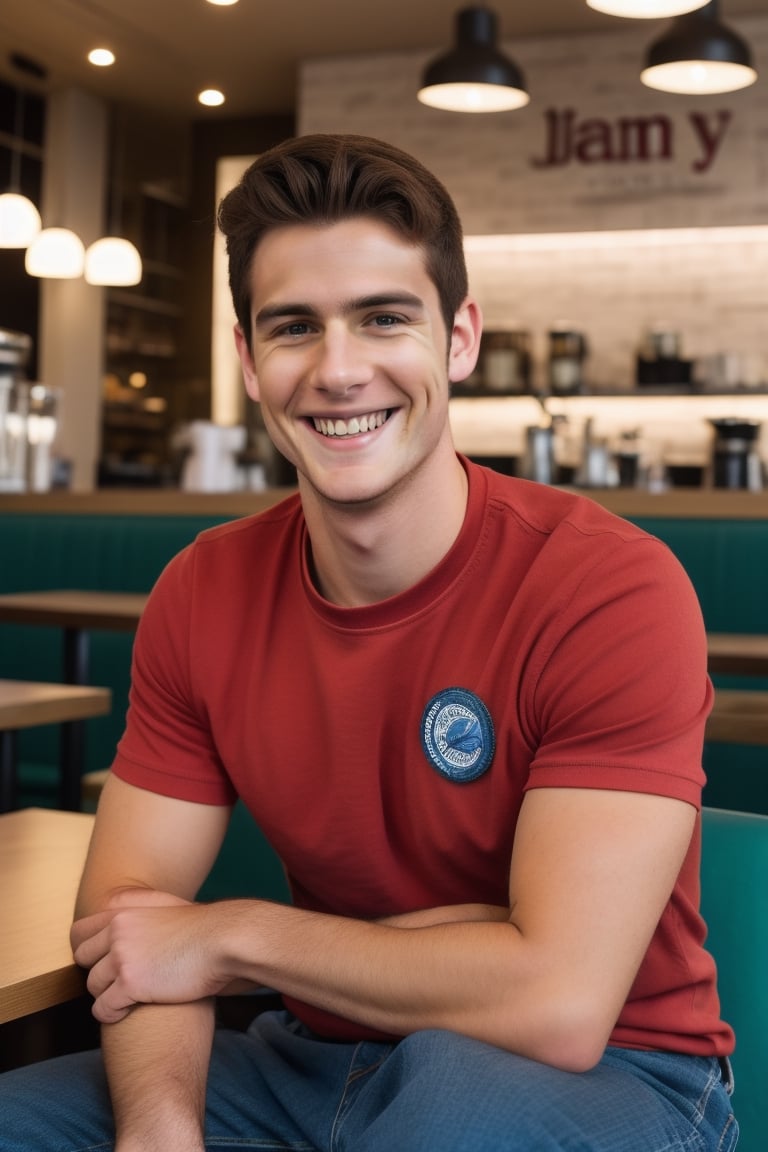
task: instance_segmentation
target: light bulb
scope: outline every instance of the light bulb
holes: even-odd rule
[[[591,8],[602,13],[622,17],[638,19],[649,19],[670,18],[689,13],[703,7],[707,0],[587,0],[587,5]]]
[[[82,275],[84,264],[84,245],[78,236],[69,229],[59,228],[46,228],[41,231],[27,250],[25,257],[25,267],[28,274],[42,278],[65,279],[73,279]]]
[[[10,192],[0,195],[0,248],[27,248],[41,230],[41,220],[39,212],[31,200],[19,194]]]
[[[422,88],[416,93],[419,101],[428,106],[445,110],[472,113],[485,113],[518,109],[528,104],[530,98],[527,92],[495,84],[469,83],[445,83]]]
[[[140,256],[134,245],[127,240],[117,237],[104,237],[91,244],[85,254],[85,278],[88,283],[96,285],[127,286],[138,284],[142,277],[142,264]]]

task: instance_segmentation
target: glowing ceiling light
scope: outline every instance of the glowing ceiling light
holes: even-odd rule
[[[18,193],[8,192],[0,195],[0,248],[27,248],[41,230],[40,214],[32,201]]]
[[[439,109],[470,113],[496,112],[521,108],[530,101],[521,72],[513,61],[499,51],[496,45],[497,29],[497,16],[489,9],[478,7],[460,10],[456,17],[456,46],[427,65],[417,97],[420,102]]]
[[[84,264],[84,246],[79,237],[71,230],[62,228],[47,228],[42,230],[27,249],[25,257],[25,268],[29,275],[45,278],[62,279],[74,279],[82,275]]]
[[[629,18],[644,19],[671,18],[691,12],[703,6],[706,0],[587,0],[587,4],[590,8],[606,14]]]
[[[85,278],[88,283],[96,285],[127,286],[138,284],[142,277],[142,263],[138,250],[127,240],[113,236],[101,238],[90,245],[85,254]]]
[[[92,65],[99,67],[109,67],[115,63],[115,55],[110,49],[102,47],[96,48],[90,51],[87,58]]]
[[[221,106],[225,101],[225,96],[219,89],[205,89],[199,93],[198,98],[199,103],[211,107]]]

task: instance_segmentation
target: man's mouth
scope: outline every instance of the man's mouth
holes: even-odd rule
[[[340,419],[313,418],[313,425],[320,434],[327,437],[348,437],[375,430],[385,422],[388,416],[388,410],[379,411],[353,417],[346,420]]]

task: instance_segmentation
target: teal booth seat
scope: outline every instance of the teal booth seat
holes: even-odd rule
[[[667,543],[686,570],[697,593],[708,632],[768,633],[768,520],[725,518],[633,517],[633,523]],[[707,779],[703,802],[708,806],[768,814],[768,748],[763,747],[709,742],[705,745],[703,763]],[[714,677],[715,688],[768,690],[768,678],[724,676]]]
[[[737,1152],[765,1152],[768,1147],[768,950],[768,816],[707,808],[703,809],[702,888],[702,912],[709,929],[707,947],[716,959],[723,1018],[736,1030],[736,1049],[732,1060],[735,1078],[734,1107],[741,1131]]]

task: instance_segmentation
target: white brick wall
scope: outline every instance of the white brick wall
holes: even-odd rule
[[[741,92],[706,98],[672,97],[643,88],[638,78],[643,51],[661,26],[629,21],[620,32],[595,36],[526,40],[504,45],[525,72],[532,103],[522,111],[482,116],[443,113],[421,106],[414,97],[421,69],[431,54],[409,53],[306,61],[300,73],[299,130],[356,132],[385,138],[418,156],[445,182],[457,202],[468,236],[768,225],[768,17],[731,22],[750,41],[761,76],[756,85]],[[590,343],[589,381],[597,389],[632,386],[635,348],[643,328],[660,321],[682,333],[685,355],[696,357],[731,351],[762,357],[768,370],[768,235],[705,233],[697,236],[669,234],[667,244],[646,237],[640,244],[582,245],[469,253],[471,283],[483,306],[488,328],[522,327],[531,330],[541,371],[548,327],[564,319],[585,331]],[[541,168],[530,163],[547,152],[549,109],[561,114],[570,107],[576,114],[576,125],[603,120],[603,132],[615,133],[619,118],[666,116],[672,133],[674,157],[629,162],[595,160],[595,144],[585,149],[594,162]],[[692,116],[717,140],[721,111],[731,116],[708,170],[698,173],[693,166],[704,154],[703,138],[694,131]],[[451,32],[447,21],[443,36],[436,34],[435,54],[446,46]]]

